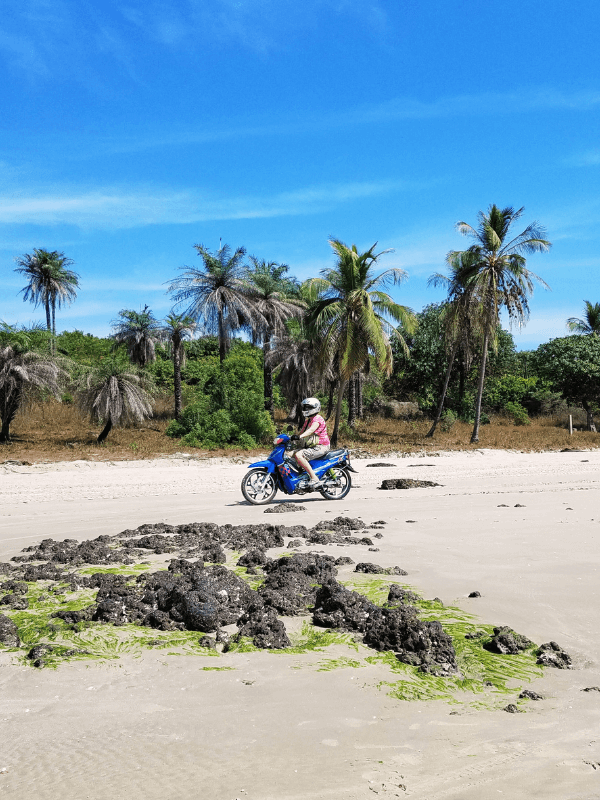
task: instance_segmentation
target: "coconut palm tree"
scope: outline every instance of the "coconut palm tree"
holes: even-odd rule
[[[567,320],[567,327],[571,332],[580,334],[589,335],[600,336],[600,303],[593,304],[589,301],[584,301],[585,306],[583,315],[583,319],[572,317]]]
[[[103,361],[80,378],[78,389],[78,401],[81,409],[93,419],[104,423],[103,429],[97,438],[97,443],[102,443],[106,438],[113,427],[130,422],[141,422],[152,416],[153,409],[151,397],[154,391],[154,383],[147,374],[117,357],[112,357]]]
[[[156,360],[155,346],[161,335],[161,325],[147,305],[141,312],[126,309],[119,311],[119,319],[111,323],[114,332],[111,336],[114,340],[116,345],[125,344],[131,362],[143,368]]]
[[[446,259],[450,262],[456,259],[463,261],[462,281],[477,299],[478,307],[477,314],[480,318],[483,334],[474,426],[470,443],[479,442],[479,431],[488,347],[500,325],[500,312],[503,308],[508,314],[510,321],[521,325],[525,323],[529,315],[528,299],[533,291],[535,281],[548,288],[546,283],[538,276],[526,268],[526,254],[548,251],[552,244],[545,238],[545,230],[535,221],[515,236],[512,227],[522,215],[524,207],[515,211],[511,206],[502,209],[492,204],[486,212],[479,212],[476,229],[465,222],[456,223],[458,231],[473,240],[473,244],[465,251],[451,251]]]
[[[181,372],[185,365],[185,356],[184,341],[192,336],[196,328],[196,324],[192,318],[183,314],[178,314],[171,313],[166,317],[164,325],[160,333],[161,339],[167,343],[170,349],[174,370],[174,416],[177,421],[181,413],[182,405]]]
[[[377,367],[390,375],[392,368],[392,350],[389,337],[396,336],[407,353],[408,349],[400,333],[389,320],[402,324],[403,329],[409,332],[414,329],[416,322],[414,313],[407,307],[398,304],[383,290],[386,286],[401,283],[407,274],[399,268],[391,268],[378,275],[373,275],[373,267],[386,251],[375,253],[376,243],[364,253],[359,253],[355,245],[349,247],[339,240],[331,239],[330,244],[337,258],[336,267],[321,270],[321,285],[325,290],[323,299],[317,302],[310,316],[310,322],[320,334],[319,363],[321,367],[335,362],[338,380],[338,394],[332,444],[337,444],[341,406],[345,387],[351,376],[372,358]]]
[[[434,420],[426,438],[432,438],[441,418],[453,366],[458,353],[462,348],[464,360],[470,364],[472,358],[473,340],[478,329],[479,320],[477,314],[479,307],[471,290],[464,282],[465,269],[470,255],[450,258],[450,253],[448,257],[449,276],[437,273],[430,277],[427,285],[446,286],[448,293],[448,298],[442,313],[448,359],[447,369]]]
[[[297,282],[286,274],[290,268],[286,265],[258,259],[250,255],[251,266],[248,271],[245,292],[258,315],[258,320],[264,320],[263,324],[258,323],[254,332],[254,338],[257,343],[263,341],[263,360],[265,408],[273,418],[273,392],[272,367],[268,357],[273,338],[286,334],[285,323],[292,318],[299,318],[304,314],[305,302],[299,297],[299,288]]]
[[[173,294],[174,305],[182,307],[184,314],[197,321],[208,334],[217,334],[219,341],[219,356],[221,365],[227,352],[232,331],[245,327],[254,329],[261,324],[266,324],[254,307],[246,292],[246,268],[244,264],[245,248],[237,248],[232,255],[230,246],[224,245],[214,254],[202,245],[194,245],[203,262],[202,268],[182,267],[183,274],[169,283],[167,291]]]
[[[58,397],[60,393],[60,380],[66,374],[56,357],[32,349],[35,339],[39,339],[39,330],[35,328],[31,329],[19,329],[0,322],[0,443],[7,443],[10,439],[10,427],[20,407],[28,389],[36,388],[48,391]]]
[[[69,268],[74,262],[62,252],[35,248],[32,254],[25,254],[15,260],[19,266],[14,270],[28,277],[28,284],[22,291],[24,295],[24,301],[31,301],[36,306],[43,303],[46,313],[47,330],[56,336],[55,316],[56,306],[60,308],[63,303],[69,303],[76,298],[79,285],[79,275]]]

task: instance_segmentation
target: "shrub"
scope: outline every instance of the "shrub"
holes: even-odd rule
[[[450,409],[446,409],[443,413],[440,422],[440,427],[443,432],[449,432],[452,428],[458,418],[456,413]]]
[[[169,436],[178,437],[188,446],[210,448],[233,446],[249,449],[274,436],[275,431],[270,415],[264,409],[263,377],[260,351],[244,343],[235,344],[221,367],[218,358],[209,355],[201,361],[189,362],[186,368],[186,379],[194,382],[194,399],[183,411],[178,422],[170,422],[166,432]]]
[[[526,410],[523,406],[518,403],[513,402],[509,402],[505,404],[503,411],[513,420],[515,425],[526,425],[530,424],[530,420]]]

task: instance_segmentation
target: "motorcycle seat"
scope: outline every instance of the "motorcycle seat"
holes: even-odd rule
[[[329,459],[339,457],[345,454],[345,449],[341,449],[329,450],[322,456],[319,458],[325,459]]]

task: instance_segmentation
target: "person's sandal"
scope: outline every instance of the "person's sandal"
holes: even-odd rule
[[[308,484],[308,488],[314,489],[322,487],[323,483],[323,481],[318,479],[314,481],[310,481]]]

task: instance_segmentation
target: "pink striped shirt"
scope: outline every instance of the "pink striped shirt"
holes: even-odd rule
[[[317,436],[319,445],[328,446],[330,445],[330,440],[327,431],[326,423],[322,416],[317,414],[317,415],[307,419],[303,425],[301,431],[302,434],[316,422],[319,424],[313,434]]]

